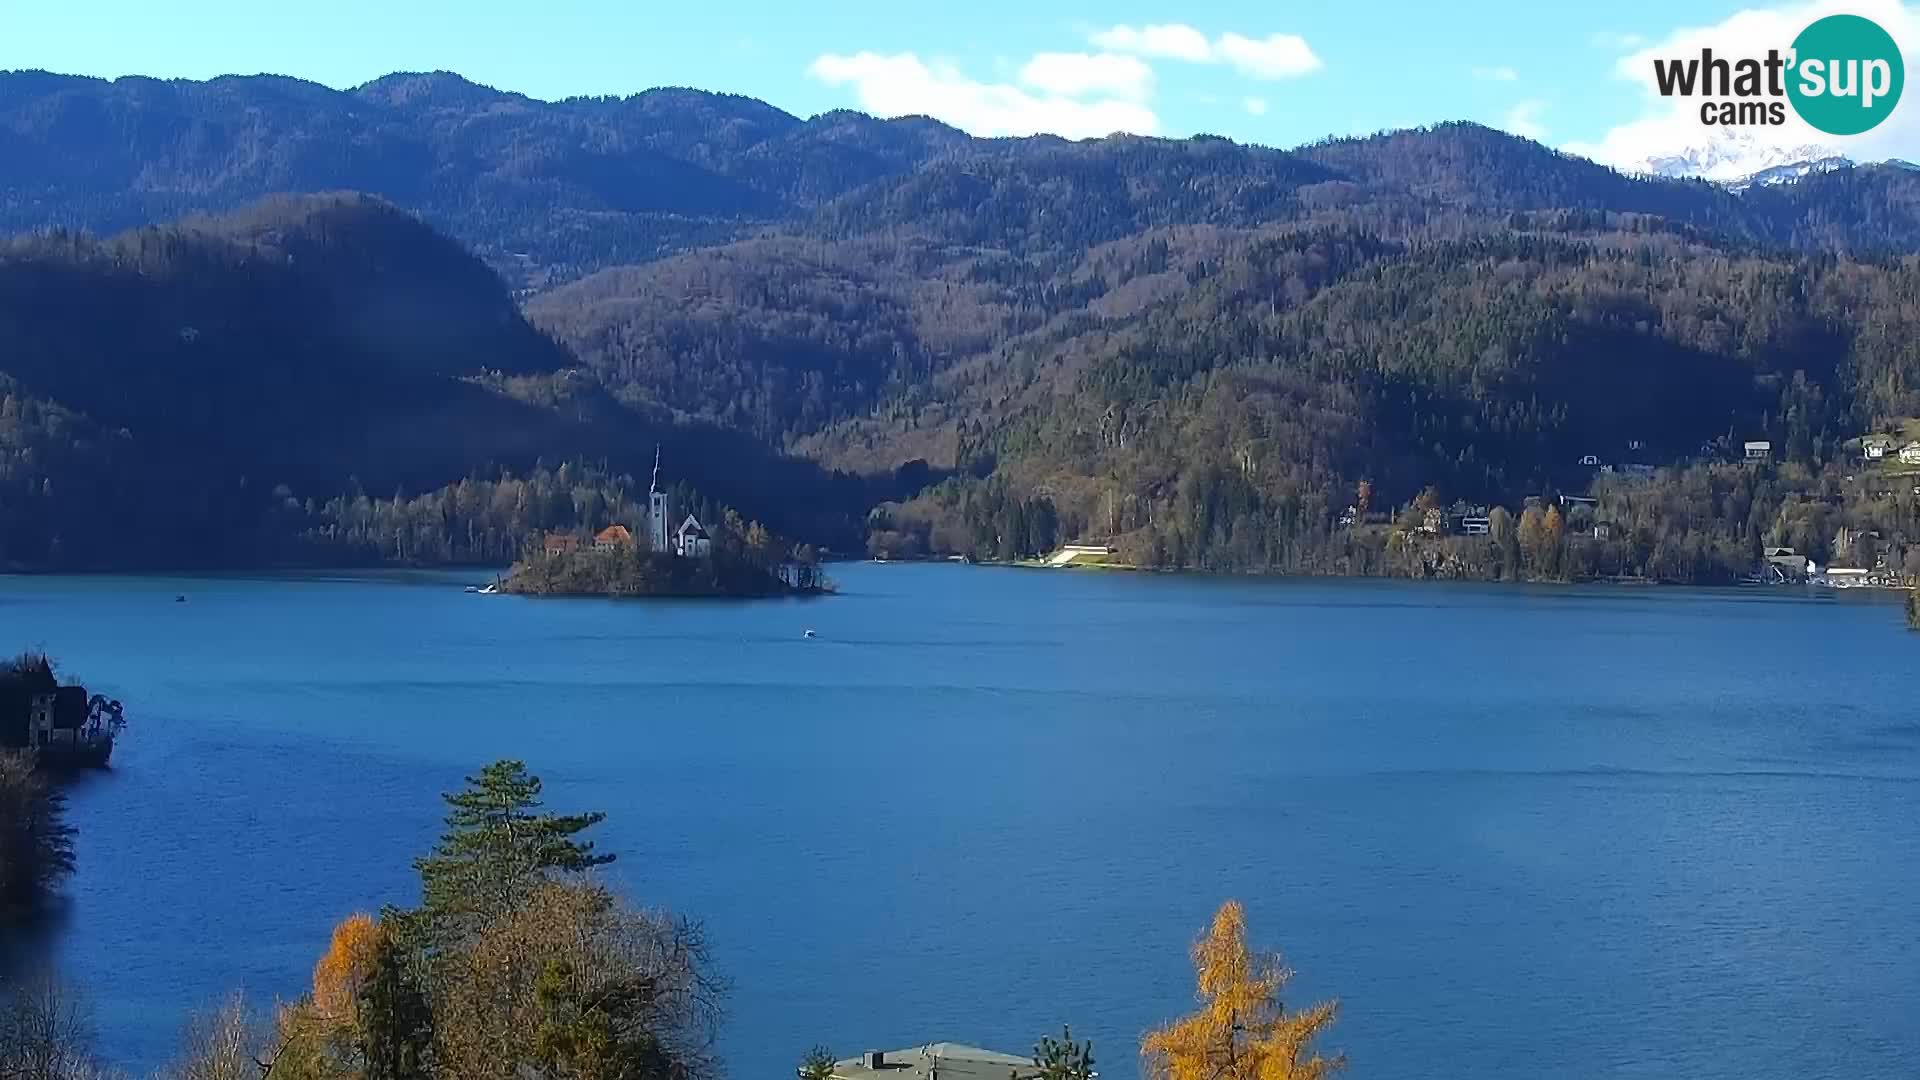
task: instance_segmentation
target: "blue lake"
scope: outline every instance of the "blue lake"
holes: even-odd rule
[[[1138,1035],[1191,1005],[1187,945],[1223,898],[1243,899],[1257,943],[1281,949],[1298,972],[1289,1000],[1338,996],[1343,1011],[1331,1042],[1367,1078],[1695,1077],[1758,1080],[1920,1075],[1920,722],[1912,677],[1920,646],[1888,596],[1238,580],[913,565],[844,565],[836,599],[755,603],[615,603],[470,596],[448,575],[313,578],[0,578],[0,646],[43,646],[90,687],[125,699],[134,724],[111,769],[73,787],[81,866],[59,919],[8,947],[14,968],[45,961],[87,991],[107,1056],[141,1071],[167,1058],[185,1012],[239,986],[260,1004],[299,993],[337,918],[417,896],[410,863],[439,833],[442,792],[491,758],[520,757],[545,778],[550,806],[608,811],[599,838],[632,896],[702,917],[734,990],[723,1045],[734,1077],[782,1078],[809,1044],[848,1053],[949,1039],[1020,1052],[1064,1022],[1093,1039],[1105,1075],[1134,1076]]]

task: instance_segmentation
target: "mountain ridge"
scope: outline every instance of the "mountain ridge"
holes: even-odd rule
[[[1110,536],[1138,563],[1215,569],[1437,573],[1439,550],[1367,522],[1366,506],[1507,505],[1590,489],[1614,517],[1552,559],[1454,549],[1463,575],[1647,574],[1673,580],[1730,580],[1764,541],[1826,546],[1842,521],[1920,551],[1920,528],[1835,471],[1850,437],[1920,413],[1920,372],[1908,356],[1915,253],[1920,253],[1920,175],[1895,166],[1846,168],[1735,192],[1705,180],[1634,177],[1478,124],[1451,123],[1278,150],[1212,138],[976,139],[927,119],[880,120],[843,110],[801,120],[754,100],[683,89],[550,103],[500,93],[445,73],[397,74],[345,93],[287,80],[101,84],[0,75],[0,221],[48,224],[171,217],[272,186],[367,187],[503,270],[515,294],[455,269],[459,295],[514,310],[546,360],[457,375],[450,391],[517,414],[510,421],[435,425],[387,466],[415,466],[401,484],[457,483],[455,471],[549,454],[631,467],[637,446],[667,440],[702,489],[795,535],[845,537],[847,516],[885,499],[868,524],[879,550],[1020,557],[1063,537]],[[451,528],[457,496],[383,503],[393,533]],[[1645,475],[1666,464],[1676,479],[1628,492],[1574,463],[1603,453]],[[1777,442],[1780,473],[1725,473],[1722,458],[1752,436]],[[493,345],[482,313],[473,349],[413,348],[436,379]],[[381,310],[346,274],[314,287],[339,312]],[[301,358],[262,350],[261,386]],[[406,264],[368,245],[372,281]],[[279,431],[264,418],[253,428],[271,465]],[[103,413],[79,388],[50,403]],[[506,440],[505,450],[472,452],[481,435]],[[290,317],[276,333],[311,333]]]
[[[1127,147],[1158,147],[1163,160],[1197,157],[1244,171],[1270,161],[1315,205],[1296,208],[1281,191],[1267,197],[1272,208],[1311,213],[1348,199],[1341,183],[1399,199],[1404,218],[1431,217],[1435,207],[1636,209],[1777,243],[1795,243],[1793,226],[1686,190],[1687,182],[1634,178],[1480,125],[1456,123],[1279,148],[1244,145],[1213,137],[1172,140],[1125,136],[1073,141],[1050,136],[980,140],[927,117],[879,119],[841,108],[803,119],[757,99],[690,88],[656,88],[621,97],[576,97],[550,102],[484,86],[450,72],[393,73],[344,91],[284,76],[225,76],[212,80],[103,79],[38,72],[0,72],[0,233],[57,225],[106,233],[198,212],[222,212],[281,191],[360,190],[403,205],[464,242],[521,290],[535,290],[596,271],[748,237],[763,229],[801,227],[836,201],[914,197],[908,189],[931,182],[924,169],[1023,168],[1080,157],[1125,160]],[[1512,195],[1514,164],[1545,183]],[[1185,216],[1187,223],[1225,222],[1234,210]],[[1339,175],[1308,177],[1316,167]]]

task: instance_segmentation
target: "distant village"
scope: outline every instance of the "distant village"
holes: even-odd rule
[[[1882,549],[1873,566],[1823,566],[1810,555],[1782,545],[1763,548],[1759,563],[1745,581],[1750,584],[1806,584],[1837,588],[1865,587],[1906,588],[1910,583],[1900,568],[1888,566]],[[1873,498],[1890,498],[1906,489],[1920,497],[1920,439],[1903,439],[1875,433],[1857,440],[1857,460],[1876,468],[1867,493]],[[1491,507],[1460,502],[1449,508],[1434,507],[1423,510],[1413,530],[1428,535],[1488,536],[1492,530]],[[1599,501],[1592,497],[1560,494],[1553,499],[1568,527],[1604,541],[1611,537],[1615,525],[1598,517]],[[1629,482],[1653,480],[1658,467],[1641,461],[1613,462],[1594,452],[1578,457],[1576,464],[1601,476],[1613,476]],[[1367,506],[1358,503],[1347,506],[1337,522],[1341,529],[1392,522],[1393,514],[1369,513]],[[1754,468],[1774,463],[1775,449],[1771,440],[1742,441],[1738,461]],[[1833,552],[1851,552],[1862,537],[1878,538],[1877,532],[1862,532],[1842,526],[1831,544]],[[1636,439],[1625,444],[1626,458],[1644,456],[1645,444]],[[1548,500],[1542,496],[1528,496],[1523,502],[1523,509],[1543,508]],[[1702,458],[1728,457],[1710,444],[1701,448]]]

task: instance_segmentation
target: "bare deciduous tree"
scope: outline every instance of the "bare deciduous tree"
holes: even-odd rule
[[[24,981],[5,996],[0,1013],[0,1080],[95,1080],[109,1075],[93,1056],[91,1016],[83,996],[49,974]]]

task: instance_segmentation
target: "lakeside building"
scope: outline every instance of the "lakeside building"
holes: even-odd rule
[[[858,1057],[834,1062],[832,1076],[837,1080],[1032,1080],[1040,1073],[1032,1059],[952,1042],[939,1042],[902,1050],[884,1051],[871,1050]]]
[[[98,695],[90,695],[82,685],[58,685],[49,668],[24,668],[15,662],[0,666],[0,747],[35,751],[42,763],[53,765],[105,767],[109,762],[117,733],[125,726],[120,703]]]
[[[1759,463],[1772,461],[1772,446],[1770,441],[1762,440],[1752,440],[1744,442],[1744,459],[1749,462]]]
[[[632,547],[636,541],[633,535],[623,524],[613,524],[597,533],[594,538],[594,548],[598,551],[609,551]]]

